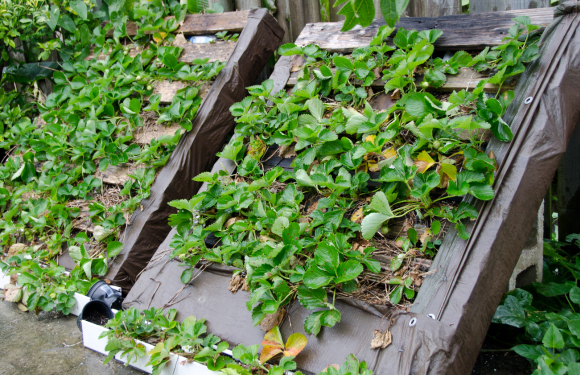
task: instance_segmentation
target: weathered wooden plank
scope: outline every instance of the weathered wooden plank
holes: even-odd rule
[[[208,5],[213,8],[213,4],[220,4],[224,8],[224,12],[230,12],[235,10],[234,7],[234,2],[231,0],[208,0]]]
[[[517,16],[528,15],[534,25],[546,26],[553,21],[553,8],[539,8],[522,10],[464,15],[455,15],[432,18],[415,17],[411,18],[402,18],[397,27],[420,30],[439,29],[443,31],[443,35],[434,45],[439,49],[478,49],[487,46],[493,46],[502,44],[502,39],[506,36],[509,29],[514,23],[512,19]],[[355,48],[367,46],[380,27],[386,23],[383,19],[377,19],[368,27],[363,29],[358,26],[347,32],[340,32],[343,22],[307,24],[295,44],[302,46],[313,43],[318,45],[323,49],[333,52],[351,52]],[[392,43],[392,38],[387,41]]]
[[[337,22],[344,21],[345,17],[343,15],[339,15],[338,13],[341,8],[342,7],[334,7],[334,4],[338,1],[336,0],[329,0],[330,22]]]
[[[147,127],[147,129],[139,129],[134,136],[135,143],[142,145],[149,145],[153,139],[158,139],[163,136],[168,135],[173,136],[179,130],[183,133],[186,131],[178,124],[174,124],[167,126],[164,124],[155,124],[155,125]]]
[[[161,94],[161,98],[160,103],[165,104],[170,103],[178,90],[179,90],[191,85],[182,81],[160,81],[154,85],[152,95]],[[199,87],[199,91],[198,95],[203,99],[205,98],[211,87],[210,83],[206,82]],[[148,101],[148,97],[144,100]]]
[[[198,58],[203,59],[208,58],[209,62],[220,61],[227,61],[236,46],[236,42],[229,42],[219,41],[215,43],[191,43],[177,44],[176,47],[182,47],[183,51],[178,59],[179,62],[191,63],[194,59]],[[128,54],[133,58],[143,51],[135,48],[130,49]],[[109,55],[100,53],[96,60],[103,60]],[[85,58],[85,60],[90,60],[94,58],[94,49],[92,49],[90,55]]]
[[[109,165],[105,171],[97,170],[95,177],[99,178],[105,183],[112,185],[122,185],[126,183],[130,178],[128,175],[133,173],[138,168],[134,165],[121,164],[117,166]]]
[[[550,0],[479,0],[475,1],[470,1],[469,8],[470,13],[494,12],[497,11],[506,11],[518,9],[526,9],[550,7]]]
[[[475,88],[479,82],[484,79],[489,78],[488,74],[477,72],[469,68],[461,68],[457,75],[447,75],[447,82],[441,87],[433,90],[437,91],[446,92],[458,91],[464,89],[470,90]],[[494,93],[498,92],[498,90],[502,92],[514,88],[518,81],[519,76],[515,76],[507,80],[501,88],[497,85],[487,83],[484,88],[484,92]],[[287,83],[288,86],[294,86],[297,82],[299,71],[296,71],[291,73]],[[382,87],[385,85],[385,81],[378,79],[372,83],[371,87]],[[418,74],[416,76],[416,83],[420,84],[423,80],[423,75]],[[354,79],[354,84],[360,84],[360,81]],[[334,73],[337,69],[331,69]]]
[[[320,4],[319,0],[277,0],[276,3],[277,8],[276,17],[278,22],[284,30],[285,34],[283,39],[283,43],[289,43],[295,41],[307,23],[321,22]]]
[[[246,10],[251,9],[260,8],[262,4],[261,0],[235,0],[236,8],[240,10]]]
[[[182,24],[174,33],[182,33],[185,35],[195,35],[214,34],[221,31],[236,32],[241,32],[245,26],[248,20],[249,10],[229,12],[218,14],[188,14]],[[136,35],[137,29],[137,25],[130,20],[126,25],[127,34],[131,36]],[[107,36],[113,36],[113,30],[109,30]],[[173,17],[165,17],[168,19]]]

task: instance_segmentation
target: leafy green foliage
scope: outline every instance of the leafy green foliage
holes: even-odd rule
[[[159,374],[170,359],[170,353],[175,352],[191,360],[204,364],[212,371],[218,371],[233,361],[229,358],[220,354],[229,347],[227,343],[210,334],[206,336],[207,330],[204,319],[198,319],[194,316],[189,316],[181,323],[175,322],[176,310],[172,309],[165,314],[162,309],[151,308],[142,312],[132,307],[127,310],[118,312],[106,325],[109,329],[101,334],[100,338],[105,337],[109,339],[105,349],[108,353],[105,363],[113,359],[116,354],[120,353],[121,357],[127,359],[126,366],[147,354],[150,358],[147,364],[153,366],[153,374]],[[144,345],[136,340],[158,342],[153,349],[147,352]]]
[[[44,2],[2,2],[0,9],[11,6],[10,10],[0,12],[0,42],[3,53],[23,52],[28,61],[47,58],[51,52],[58,52],[63,62],[19,65],[5,57],[10,65],[1,83],[17,82],[22,84],[20,91],[6,92],[0,88],[0,147],[8,153],[0,169],[0,245],[8,247],[28,241],[36,244],[15,255],[0,258],[0,269],[8,274],[19,274],[32,296],[27,299],[29,308],[57,309],[68,315],[73,292],[86,290],[94,276],[105,276],[110,261],[122,251],[118,229],[127,224],[132,214],[148,196],[157,169],[165,164],[184,132],[189,130],[202,100],[199,94],[200,85],[217,77],[225,62],[197,59],[188,64],[179,61],[182,49],[160,44],[171,41],[178,24],[174,18],[162,19],[170,14],[182,19],[188,11],[186,5],[173,2],[155,1],[136,4],[113,0],[103,1],[99,12],[89,12],[95,6],[91,1],[67,0],[50,6]],[[128,163],[135,166],[119,193],[121,199],[111,204],[101,197],[109,187],[100,180],[109,166],[122,166]],[[148,119],[163,124],[179,124],[183,130],[141,144],[135,141]],[[162,103],[160,94],[152,95],[154,84],[167,79],[185,82],[185,87],[177,92],[171,103]],[[77,265],[70,274],[53,262],[66,248]],[[35,80],[49,77],[55,84],[53,92],[45,98],[40,95]],[[131,38],[125,30],[128,19],[137,23],[137,35]],[[77,232],[80,221],[94,228],[93,235]],[[14,44],[17,37],[24,43],[20,47]],[[13,24],[14,17],[20,17],[19,24]],[[100,26],[102,20],[112,21]],[[141,51],[129,54],[130,49]]]
[[[543,283],[534,283],[530,286],[508,293],[494,315],[494,322],[508,325],[523,329],[518,341],[522,343],[512,348],[515,352],[531,361],[535,370],[534,375],[555,374],[575,374],[579,371],[580,349],[580,316],[576,311],[580,303],[580,289],[576,286],[580,275],[580,260],[575,254],[571,255],[563,249],[570,243],[562,243],[555,241],[545,240],[544,247],[545,262]],[[572,242],[577,235],[572,235],[567,238],[567,242]]]
[[[194,316],[189,316],[180,323],[175,320],[177,310],[171,309],[165,314],[162,309],[152,308],[140,311],[132,307],[127,310],[118,312],[105,326],[109,329],[101,334],[99,338],[107,338],[108,342],[105,349],[108,353],[104,363],[108,362],[118,354],[127,361],[126,365],[146,356],[150,356],[147,364],[152,366],[154,374],[160,374],[164,367],[171,359],[171,353],[176,353],[190,361],[194,361],[205,365],[209,370],[232,375],[251,375],[252,369],[259,368],[271,375],[281,375],[286,371],[296,370],[296,364],[293,360],[306,345],[306,338],[301,334],[291,334],[285,345],[277,327],[266,334],[263,341],[264,349],[260,360],[258,354],[259,345],[245,346],[240,344],[232,350],[232,357],[222,354],[230,345],[212,334],[208,334],[205,319],[198,319]],[[264,363],[280,353],[284,354],[278,365],[268,365]],[[156,344],[153,349],[147,352],[144,342]]]
[[[368,369],[366,362],[360,362],[355,356],[351,354],[347,358],[345,362],[337,369],[333,366],[330,366],[317,375],[344,375],[348,374],[357,375],[371,375],[373,374],[372,370]]]
[[[334,7],[344,4],[337,14],[345,16],[345,20],[342,31],[347,31],[352,29],[357,25],[364,27],[369,26],[374,19],[377,11],[381,12],[386,22],[389,27],[394,27],[404,12],[410,0],[380,0],[380,9],[376,9],[373,0],[342,0],[334,2]],[[329,13],[329,7],[328,2],[322,2],[322,12]]]
[[[509,93],[491,99],[483,95],[484,81],[471,92],[464,90],[452,94],[447,102],[441,102],[415,82],[417,69],[432,69],[426,80],[438,86],[446,74],[455,74],[472,60],[470,55],[460,51],[445,63],[432,58],[433,44],[442,33],[437,30],[419,32],[399,29],[393,40],[397,48],[388,47],[385,40],[394,30],[384,25],[368,47],[356,49],[350,56],[332,55],[315,45],[300,47],[290,43],[279,48],[280,55],[302,55],[306,61],[291,92],[274,92],[272,80],[248,88],[249,96],[229,108],[237,123],[235,135],[218,155],[238,164],[237,175],[231,176],[224,171],[199,175],[195,180],[207,182],[207,189],[190,199],[171,202],[179,211],[169,219],[177,233],[171,242],[172,256],[180,259],[184,268],[181,281],[188,283],[197,264],[202,260],[221,263],[238,268],[250,292],[247,306],[256,325],[295,299],[312,312],[304,322],[304,331],[317,335],[323,327],[333,327],[342,317],[335,305],[336,293],[349,294],[358,291],[360,278],[382,271],[379,262],[373,258],[374,244],[359,247],[361,241],[379,239],[391,223],[412,213],[431,225],[420,238],[414,228],[408,231],[408,238],[402,240],[404,253],[392,260],[391,269],[395,273],[412,254],[433,255],[441,241],[431,239],[441,231],[441,219],[455,224],[461,237],[469,237],[465,221],[477,218],[478,211],[468,202],[453,203],[452,199],[469,195],[482,200],[492,200],[495,160],[483,152],[480,131],[492,128],[494,121],[498,123],[514,95]],[[401,98],[389,109],[377,111],[369,103],[369,88],[377,78],[376,72],[382,72],[387,92],[398,90]],[[388,285],[391,303],[397,304],[414,298],[416,286],[412,277],[391,277]],[[287,170],[277,167],[267,170],[261,162],[268,148],[291,151],[296,156]],[[365,7],[364,1],[344,5]]]

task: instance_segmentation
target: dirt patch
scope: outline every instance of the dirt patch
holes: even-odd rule
[[[108,322],[109,318],[104,314],[100,312],[95,311],[86,316],[83,316],[83,320],[87,321],[94,324],[101,326],[103,326]]]
[[[520,335],[521,331],[515,328],[503,325],[492,324],[489,330],[473,369],[471,375],[529,375],[533,372],[533,368],[529,361],[515,353],[511,348],[518,344],[514,339]]]

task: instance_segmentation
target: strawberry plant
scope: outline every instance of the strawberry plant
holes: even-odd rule
[[[341,321],[341,313],[336,307],[336,298],[365,298],[362,284],[382,295],[379,304],[401,306],[413,299],[421,282],[420,272],[411,266],[415,257],[433,257],[440,243],[442,223],[454,223],[461,239],[470,237],[464,221],[478,217],[477,209],[469,201],[456,202],[466,196],[488,201],[494,197],[493,183],[496,165],[493,153],[485,154],[482,134],[488,130],[501,141],[510,142],[513,133],[501,118],[514,97],[512,91],[491,96],[483,92],[486,82],[499,84],[537,54],[536,37],[527,37],[534,29],[527,18],[517,18],[504,45],[485,50],[475,57],[460,50],[447,62],[433,57],[434,43],[442,34],[439,30],[420,31],[399,29],[394,37],[395,48],[388,46],[384,39],[394,31],[391,26],[383,26],[369,46],[356,49],[350,56],[332,55],[315,45],[300,47],[290,43],[281,47],[280,55],[302,55],[306,60],[291,91],[274,92],[272,80],[248,88],[250,96],[229,108],[237,122],[235,135],[218,156],[232,160],[239,166],[233,176],[225,172],[203,173],[193,180],[208,183],[207,190],[188,199],[170,203],[180,211],[169,219],[178,232],[171,242],[172,256],[180,259],[184,268],[181,280],[188,284],[199,262],[218,262],[239,268],[250,292],[247,307],[256,326],[268,315],[277,313],[295,299],[312,312],[304,322],[304,331],[317,335],[323,326],[331,327]],[[448,74],[454,74],[466,66],[480,71],[496,67],[496,75],[479,83],[473,90],[454,92],[445,100],[440,100],[427,89],[442,87]],[[414,227],[404,229],[403,237],[390,243],[399,249],[383,268],[375,255],[389,251],[385,244],[391,227],[404,221],[419,222],[423,228],[421,236]],[[371,87],[381,73],[385,91],[395,101],[391,108],[376,110],[369,102],[376,94]],[[290,167],[267,168],[268,150],[275,150],[281,158],[291,157]],[[417,83],[417,72],[423,72],[423,83]]]
[[[24,2],[12,12],[0,13],[5,26],[25,10],[33,19],[22,19],[19,28],[0,31],[1,40],[18,53],[11,38],[21,37],[24,48],[34,52],[32,60],[45,58],[55,50],[64,62],[45,68],[52,72],[26,81],[14,68],[2,77],[2,83],[18,82],[24,85],[18,91],[8,92],[0,89],[0,145],[3,161],[0,167],[0,243],[8,253],[0,257],[0,269],[9,275],[20,274],[19,282],[31,297],[26,299],[29,308],[58,309],[68,315],[73,292],[85,293],[93,278],[104,276],[110,263],[121,251],[120,233],[142,201],[147,198],[157,170],[165,165],[184,132],[188,131],[202,101],[199,90],[218,76],[225,63],[206,59],[178,62],[183,49],[171,45],[172,33],[188,12],[211,11],[204,1],[191,1],[186,4],[160,1],[141,3],[134,7],[117,0],[103,1],[100,10],[92,14],[93,2],[79,0],[66,1],[58,5],[41,2]],[[152,95],[154,87],[163,80],[182,81],[186,86],[177,92],[170,103],[162,103],[160,94]],[[165,125],[181,125],[174,133],[144,142],[137,139],[154,123]],[[120,188],[103,182],[103,174],[109,167],[130,167]],[[69,273],[54,263],[66,248],[77,266]],[[38,93],[38,85],[32,81],[50,76],[55,85],[53,92],[45,97]],[[131,38],[125,30],[128,20],[136,23],[137,35]],[[15,32],[31,32],[26,38]],[[56,31],[63,37],[51,40]],[[130,49],[139,51],[130,55]],[[176,16],[167,20],[162,17]]]
[[[205,319],[198,319],[194,316],[190,316],[184,319],[182,323],[175,321],[177,310],[171,309],[165,315],[162,310],[153,307],[147,310],[141,311],[134,308],[119,312],[105,325],[109,329],[101,334],[99,338],[108,338],[106,349],[108,354],[104,364],[114,358],[116,354],[121,353],[122,358],[127,360],[126,365],[139,358],[149,355],[151,360],[147,363],[153,367],[153,374],[159,374],[170,360],[171,353],[176,353],[190,361],[194,361],[206,365],[211,371],[221,371],[227,374],[238,373],[242,374],[251,373],[252,368],[259,368],[267,372],[278,375],[285,371],[296,369],[296,365],[293,361],[294,357],[302,351],[306,344],[306,338],[300,334],[292,334],[285,345],[277,327],[266,334],[263,344],[264,348],[259,360],[257,355],[258,345],[247,347],[240,345],[232,350],[233,357],[237,362],[222,353],[228,348],[228,343],[211,334],[207,334]],[[265,362],[283,352],[283,356],[278,366],[265,365]],[[147,353],[144,345],[135,340],[141,340],[156,346]]]
[[[528,360],[533,364],[534,375],[563,374],[576,374],[580,369],[579,359],[580,337],[580,315],[576,312],[580,303],[580,289],[577,285],[580,274],[580,260],[576,255],[574,249],[568,250],[567,246],[578,246],[580,235],[574,234],[567,237],[565,243],[552,240],[544,240],[544,274],[542,283],[536,282],[528,286],[507,293],[494,315],[494,322],[521,328],[516,340],[518,344],[511,349]]]

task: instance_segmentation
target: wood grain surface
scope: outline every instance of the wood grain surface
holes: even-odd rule
[[[182,33],[185,35],[197,35],[214,34],[221,31],[236,32],[241,32],[245,26],[247,22],[250,10],[228,12],[217,14],[188,14],[180,27],[174,33]],[[137,25],[129,20],[126,24],[126,31],[129,36],[136,35],[137,29]],[[107,36],[113,36],[113,30],[109,30]],[[165,17],[168,19],[173,17]]]
[[[227,42],[219,41],[215,43],[192,43],[176,44],[175,46],[183,48],[182,52],[178,59],[178,62],[190,63],[197,58],[203,59],[208,58],[210,63],[218,60],[226,62],[236,46],[236,42]],[[143,51],[133,48],[127,53],[132,57],[136,56]],[[101,53],[97,57],[98,60],[104,60],[109,55]],[[91,49],[91,54],[84,59],[86,60],[90,60],[94,58],[94,49]]]
[[[478,49],[488,46],[502,45],[502,39],[507,36],[508,29],[515,23],[511,20],[518,16],[526,15],[530,17],[533,24],[546,26],[553,21],[553,8],[540,8],[536,9],[517,10],[500,12],[483,13],[468,15],[455,15],[432,18],[417,17],[413,18],[403,18],[396,26],[400,28],[421,30],[440,29],[445,34],[435,42],[435,48],[456,50],[461,49]],[[307,24],[295,43],[301,47],[312,43],[319,45],[323,49],[333,52],[351,52],[355,48],[367,46],[380,27],[386,23],[383,19],[377,19],[368,27],[363,29],[358,26],[347,32],[340,32],[343,22]],[[390,37],[388,42],[393,43]]]

